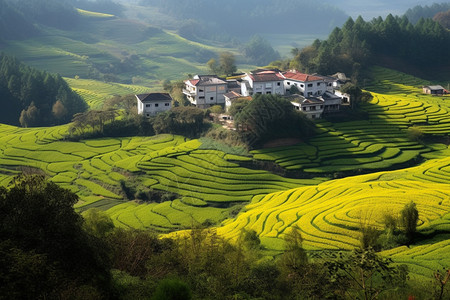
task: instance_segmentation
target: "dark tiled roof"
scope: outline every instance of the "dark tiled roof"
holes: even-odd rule
[[[197,75],[197,76],[190,80],[189,80],[185,82],[190,82],[193,86],[197,86],[214,85],[226,84],[228,83],[217,76],[213,75]]]
[[[424,88],[429,88],[431,90],[442,90],[445,88],[439,85],[434,85],[432,86],[424,86]]]
[[[136,95],[141,102],[162,101],[172,101],[172,100],[171,96],[167,93],[149,93],[147,94],[142,94]]]

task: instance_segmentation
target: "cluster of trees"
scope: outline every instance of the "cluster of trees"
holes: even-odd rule
[[[316,40],[312,45],[301,50],[293,49],[294,59],[289,62],[291,68],[296,68],[311,73],[332,74],[339,71],[354,75],[354,79],[361,76],[361,70],[375,63],[410,72],[421,72],[424,77],[440,70],[445,70],[449,68],[448,51],[450,47],[450,32],[431,19],[421,19],[415,26],[405,17],[395,17],[389,14],[384,20],[380,17],[367,22],[360,17],[355,21],[350,17],[342,28],[335,28],[325,41]]]
[[[437,13],[433,18],[433,20],[437,22],[443,26],[445,28],[450,29],[450,7],[449,10],[442,12]]]
[[[391,260],[380,256],[370,247],[356,249],[350,252],[328,252],[309,254],[303,249],[300,229],[294,226],[284,234],[285,250],[275,257],[265,252],[256,233],[252,231],[243,230],[237,241],[231,242],[218,236],[214,229],[196,228],[175,238],[161,238],[152,232],[115,228],[111,219],[102,211],[91,209],[83,213],[83,218],[71,208],[77,200],[77,196],[68,190],[63,189],[39,176],[18,177],[10,188],[0,188],[0,236],[0,299],[224,299],[356,299],[399,298],[407,294],[427,298],[444,299],[448,294],[448,281],[450,271],[436,271],[435,283],[426,290],[407,285],[407,268],[403,266],[394,266]]]
[[[187,0],[180,3],[178,0],[140,0],[141,5],[158,7],[162,12],[178,19],[190,20],[186,23],[186,28],[180,28],[180,34],[187,37],[196,39],[224,36],[243,37],[247,38],[257,33],[324,33],[344,22],[347,16],[343,11],[334,6],[311,0],[249,0],[245,1],[233,0],[226,1],[214,0]],[[217,18],[218,15],[225,15],[227,18]]]
[[[265,39],[260,36],[256,35],[249,40],[249,42],[242,47],[242,52],[246,59],[248,63],[260,66],[264,66],[268,64],[272,61],[279,60],[281,55],[275,50],[273,48],[269,42]]]
[[[227,75],[231,75],[237,71],[237,68],[235,62],[235,58],[233,54],[229,52],[222,52],[219,56],[219,61],[218,61],[214,58],[210,59],[206,64],[210,72],[213,74]]]
[[[116,96],[105,101],[104,110],[90,110],[86,112],[75,114],[69,129],[69,139],[90,138],[108,136],[120,136],[143,135],[149,136],[164,133],[177,134],[195,138],[198,137],[209,128],[210,123],[206,120],[208,116],[209,112],[192,106],[184,106],[174,107],[169,111],[158,114],[149,118],[137,114],[135,95],[127,95],[125,96]]]
[[[256,147],[272,139],[291,137],[306,139],[314,134],[314,126],[312,122],[307,119],[305,115],[292,109],[292,104],[287,100],[277,95],[262,95],[258,94],[254,96],[252,101],[235,101],[230,109],[234,116],[235,126],[245,142],[251,147]]]
[[[0,113],[0,122],[15,125],[21,125],[25,127],[32,126],[45,126],[65,123],[71,120],[73,114],[87,110],[87,105],[83,99],[71,89],[61,76],[52,74],[29,67],[20,62],[15,58],[4,54],[0,54],[0,102],[2,106],[2,110]]]
[[[414,7],[407,10],[405,14],[405,15],[412,24],[416,24],[422,18],[426,19],[427,18],[433,18],[436,14],[450,10],[450,3],[433,3],[435,4],[424,6],[418,5]]]

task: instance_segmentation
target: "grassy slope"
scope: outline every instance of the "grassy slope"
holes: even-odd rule
[[[173,33],[161,30],[133,20],[120,19],[113,16],[83,11],[83,21],[78,27],[68,31],[63,31],[50,28],[42,28],[42,35],[31,39],[9,41],[0,49],[7,53],[15,55],[29,65],[68,77],[79,76],[84,79],[94,76],[100,76],[104,73],[112,73],[118,76],[121,81],[126,82],[132,81],[147,85],[158,85],[163,79],[179,79],[184,77],[189,73],[204,73],[206,61],[224,49],[191,42]],[[133,60],[123,61],[133,55]],[[114,65],[112,69],[110,64]]]

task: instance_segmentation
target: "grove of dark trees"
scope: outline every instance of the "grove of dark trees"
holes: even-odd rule
[[[21,125],[25,127],[34,126],[45,126],[66,123],[72,119],[73,114],[87,110],[87,105],[83,99],[71,89],[61,76],[52,74],[32,68],[18,61],[16,58],[0,53],[0,103],[2,107],[0,114],[0,122],[13,125]]]
[[[288,100],[276,95],[264,95],[256,94],[244,107],[240,107],[240,111],[236,113],[234,117],[235,121],[235,126],[248,146],[253,147],[259,146],[272,139],[283,138],[300,138],[305,139],[313,135],[314,131],[314,125],[307,119],[305,115],[292,109],[292,105]]]
[[[450,60],[448,54],[450,47],[450,32],[431,19],[421,19],[414,25],[405,17],[395,17],[389,14],[384,20],[380,17],[368,22],[359,17],[355,21],[351,18],[340,28],[336,28],[332,31],[327,40],[322,41],[317,40],[311,45],[301,50],[293,49],[294,58],[290,63],[290,67],[299,69],[310,73],[331,74],[338,72],[344,72],[358,78],[363,70],[374,63],[425,77],[430,77],[450,69]]]

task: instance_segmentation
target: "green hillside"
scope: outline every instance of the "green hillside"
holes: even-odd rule
[[[175,34],[137,21],[118,18],[110,15],[81,11],[82,22],[70,30],[62,30],[43,26],[40,34],[31,38],[15,40],[7,40],[0,46],[0,50],[6,53],[15,55],[20,60],[31,66],[67,77],[73,78],[77,76],[83,79],[93,79],[149,85],[157,85],[165,79],[177,79],[186,77],[187,73],[202,73],[206,70],[205,64],[209,59],[218,55],[224,49],[205,45],[187,40]]]

